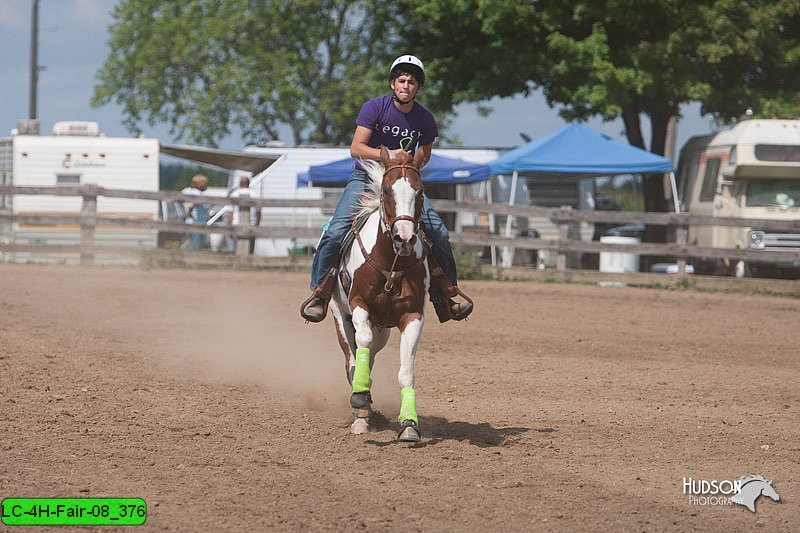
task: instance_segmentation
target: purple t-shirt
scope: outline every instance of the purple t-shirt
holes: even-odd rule
[[[435,119],[430,111],[416,101],[410,113],[403,113],[395,107],[391,94],[370,100],[363,104],[355,123],[373,131],[367,145],[375,149],[382,145],[390,149],[403,148],[413,154],[418,146],[431,145],[438,135],[438,131]],[[401,140],[409,137],[412,141],[405,141],[401,147]]]

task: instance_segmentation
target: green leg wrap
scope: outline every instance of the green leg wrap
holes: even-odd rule
[[[370,350],[367,348],[357,348],[355,360],[355,370],[352,385],[353,386],[352,391],[355,393],[368,392],[371,388],[370,365]]]
[[[415,389],[408,387],[404,387],[401,391],[401,396],[402,400],[400,414],[397,421],[401,423],[406,420],[413,420],[415,424],[419,424],[418,416],[416,410],[416,396]]]

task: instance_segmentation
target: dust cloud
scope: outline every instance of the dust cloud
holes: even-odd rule
[[[252,385],[279,391],[305,409],[349,412],[350,389],[344,369],[344,358],[337,340],[332,317],[319,324],[306,324],[299,314],[299,303],[308,296],[308,288],[297,274],[283,272],[199,270],[146,270],[131,268],[103,268],[6,266],[4,282],[21,287],[13,293],[18,300],[5,302],[6,306],[16,305],[28,319],[90,339],[98,349],[142,359],[143,363],[187,379],[235,385]],[[399,335],[395,333],[378,357],[373,372],[373,396],[381,400],[379,408],[390,412],[399,410],[400,394],[396,376],[399,368]]]
[[[305,294],[303,287],[298,287],[296,302],[274,301],[269,296],[262,300],[251,298],[239,291],[218,294],[209,305],[184,312],[191,324],[177,331],[158,349],[158,361],[171,366],[178,365],[183,370],[228,383],[254,383],[298,397],[305,409],[319,410],[346,407],[350,392],[344,368],[344,358],[337,340],[332,317],[319,324],[306,324],[300,317],[297,309]],[[393,338],[378,357],[373,374],[376,391],[398,397],[397,401],[381,406],[399,409],[399,388],[396,378],[399,363],[397,338]]]

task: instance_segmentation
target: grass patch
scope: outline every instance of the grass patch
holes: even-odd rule
[[[482,271],[482,262],[478,253],[478,249],[474,247],[463,246],[453,242],[452,248],[457,270],[458,278],[464,280],[491,279],[491,276],[484,275]]]

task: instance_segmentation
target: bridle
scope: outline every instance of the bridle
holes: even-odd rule
[[[395,252],[391,267],[387,270],[377,263],[366,250],[359,234],[356,230],[356,240],[367,263],[376,271],[383,275],[385,279],[384,292],[388,295],[393,289],[396,283],[401,279],[405,272],[395,270],[399,256],[399,252]],[[418,234],[421,215],[421,208],[418,214],[415,207],[415,216],[403,215],[395,216],[388,220],[386,218],[385,200],[382,185],[380,200],[380,220],[384,233],[391,239],[391,230],[398,221],[411,221],[414,226],[414,235]],[[408,164],[402,163],[385,168],[383,176],[385,178],[389,171],[400,167],[403,176],[407,175],[407,170],[413,170],[421,180],[421,176],[419,170]],[[427,254],[427,245],[424,249],[422,256],[405,271],[410,271],[422,265]],[[387,297],[387,314],[392,302]]]
[[[391,235],[392,229],[397,222],[402,221],[410,221],[414,226],[414,234],[418,233],[420,221],[415,211],[415,216],[403,215],[397,215],[387,220],[386,216],[385,201],[385,197],[382,186],[380,200],[381,222],[384,228],[384,233]],[[391,170],[399,168],[403,176],[407,176],[407,170],[411,170],[417,174],[421,182],[421,176],[419,170],[410,165],[404,163],[391,166],[385,169],[383,175],[384,179]],[[421,218],[421,210],[419,215]]]

